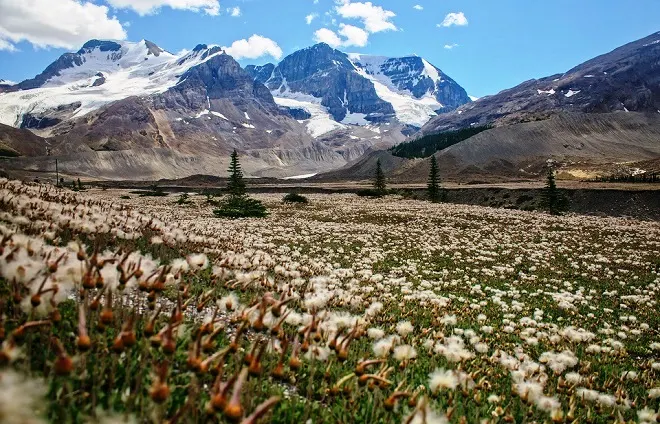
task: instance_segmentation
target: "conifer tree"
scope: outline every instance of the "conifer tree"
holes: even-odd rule
[[[376,168],[374,184],[374,188],[378,195],[384,195],[386,192],[386,181],[384,173],[382,167],[380,159],[378,159],[376,163]]]
[[[238,155],[236,150],[234,150],[231,155],[231,159],[229,169],[230,176],[228,186],[228,190],[231,196],[241,197],[246,195],[246,188],[241,167],[239,162]]]
[[[445,200],[444,191],[440,185],[440,181],[439,170],[436,158],[433,154],[431,157],[430,168],[429,176],[427,185],[428,197],[430,201],[435,202],[440,202]]]
[[[230,175],[227,189],[229,193],[227,197],[217,204],[218,208],[214,210],[214,214],[218,217],[227,218],[237,218],[264,217],[268,215],[267,209],[259,200],[248,197],[245,183],[243,179],[243,175],[236,150],[234,150],[231,155],[230,167],[228,171]]]
[[[552,166],[548,166],[547,173],[546,184],[542,194],[541,205],[546,211],[553,215],[559,215],[567,209],[568,201],[559,190],[556,185],[554,168]]]

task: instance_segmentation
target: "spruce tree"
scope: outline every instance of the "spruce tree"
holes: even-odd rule
[[[228,186],[228,190],[231,196],[237,197],[241,197],[246,195],[246,188],[245,183],[243,180],[243,175],[236,150],[234,150],[231,155],[231,159],[229,169],[230,176]]]
[[[559,190],[556,185],[554,168],[548,165],[546,184],[542,194],[541,205],[546,211],[553,215],[559,215],[567,209],[568,201]]]
[[[380,159],[378,159],[376,163],[376,168],[374,184],[374,188],[378,195],[384,195],[386,192],[386,181],[384,173],[382,167]]]
[[[217,204],[218,208],[214,210],[215,216],[225,218],[247,218],[264,217],[268,215],[267,209],[259,200],[251,198],[247,194],[246,186],[243,180],[243,175],[236,150],[235,149],[231,155],[230,167],[228,171],[230,175],[227,189],[229,193],[227,197]]]
[[[444,200],[444,191],[440,185],[440,181],[439,170],[437,162],[436,157],[432,155],[431,158],[430,169],[428,181],[427,185],[428,197],[430,201],[435,202],[439,202]]]

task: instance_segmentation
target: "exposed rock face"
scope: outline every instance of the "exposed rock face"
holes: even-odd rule
[[[28,130],[24,129],[19,129],[6,125],[0,124],[0,157],[34,156],[47,155],[50,142],[49,141],[32,133]],[[1,168],[3,163],[0,163]]]
[[[341,121],[350,113],[393,115],[394,111],[392,105],[378,97],[373,84],[368,80],[357,73],[353,65],[346,54],[332,48],[324,42],[306,49],[301,50],[286,57],[275,69],[266,84],[271,90],[284,94],[285,92],[304,93],[321,99],[321,105],[325,107],[336,121]]]
[[[252,78],[261,83],[265,84],[268,79],[270,79],[275,68],[275,64],[270,63],[260,66],[248,65],[245,69]]]
[[[399,90],[410,92],[415,98],[420,99],[426,96],[433,96],[441,106],[436,110],[440,112],[452,110],[471,101],[466,91],[452,79],[445,74],[439,69],[420,57],[412,56],[397,58],[387,58],[364,55],[351,55],[352,60],[356,67],[363,69],[370,75],[386,77],[383,79]]]
[[[561,75],[555,75],[537,80],[531,80],[492,96],[482,98],[475,102],[461,107],[456,111],[436,117],[423,127],[422,133],[427,134],[476,125],[494,124],[500,125],[544,119],[561,111],[599,113],[625,110],[656,113],[660,110],[660,31],[648,37],[628,44],[584,63]]]
[[[20,127],[21,128],[36,130],[44,130],[59,124],[64,121],[82,105],[79,101],[71,104],[66,104],[60,105],[55,108],[39,113],[27,113],[23,115]]]
[[[262,84],[255,80],[230,56],[223,53],[214,57],[203,63],[190,69],[181,76],[180,83],[161,95],[154,97],[154,106],[159,109],[187,109],[196,111],[208,108],[209,99],[229,99],[238,107],[247,109],[248,104],[253,103],[263,108],[266,112],[276,114],[280,113],[269,90]]]

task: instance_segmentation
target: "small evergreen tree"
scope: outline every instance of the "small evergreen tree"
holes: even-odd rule
[[[568,200],[559,190],[556,185],[554,168],[552,166],[548,166],[547,173],[546,185],[542,194],[541,205],[546,211],[553,215],[559,215],[567,209],[568,205]]]
[[[231,159],[229,169],[230,176],[228,186],[228,190],[231,195],[240,197],[246,195],[246,187],[245,183],[243,179],[243,175],[241,167],[238,159],[238,155],[236,150],[234,150],[231,155]]]
[[[83,190],[83,186],[79,177],[77,180],[78,185],[78,189],[81,190]]]
[[[384,173],[382,167],[380,159],[378,159],[376,163],[376,168],[374,184],[374,188],[378,195],[386,195],[386,181]]]
[[[441,187],[440,182],[439,170],[436,158],[435,156],[431,156],[430,170],[429,175],[427,186],[428,196],[429,200],[433,202],[440,202],[445,200],[445,190]]]
[[[246,188],[236,149],[231,155],[231,160],[229,170],[230,176],[227,189],[229,193],[227,197],[217,204],[218,208],[213,211],[216,217],[234,218],[264,217],[268,215],[266,207],[258,200],[248,197]]]

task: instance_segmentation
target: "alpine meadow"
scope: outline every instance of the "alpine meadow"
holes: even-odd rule
[[[30,0],[0,0],[0,423],[339,424],[660,423],[660,37],[657,0],[555,2],[552,15],[541,2],[354,0]]]

